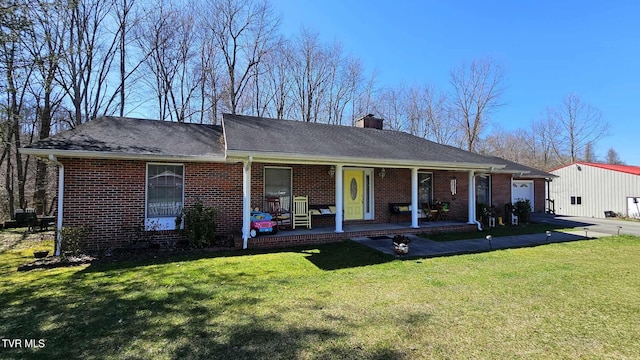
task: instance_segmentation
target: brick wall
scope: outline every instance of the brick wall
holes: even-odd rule
[[[146,161],[104,160],[68,158],[60,160],[65,166],[64,226],[87,226],[91,228],[91,233],[84,249],[91,252],[96,252],[127,246],[134,228],[143,225],[145,209]],[[242,222],[242,165],[237,164],[185,163],[185,206],[191,206],[198,198],[206,205],[215,207],[218,211],[218,232],[222,234],[240,231]],[[163,231],[155,234],[155,240],[162,240],[166,238],[181,239],[179,235],[172,231]]]
[[[546,183],[544,179],[535,178],[537,179],[532,179],[534,182],[534,211],[537,212],[545,212],[546,187]]]
[[[92,230],[87,243],[82,246],[87,250],[96,252],[119,246],[126,235],[124,229],[143,222],[144,218],[145,194],[145,162],[84,159],[60,159],[65,167],[63,227],[89,226]]]
[[[468,197],[469,179],[468,172],[444,171],[434,171],[434,201],[449,202],[450,204],[450,208],[449,219],[467,222],[468,218]],[[451,191],[451,179],[456,177],[457,189],[456,195],[452,196]]]
[[[90,240],[85,246],[86,250],[96,252],[127,245],[127,229],[142,225],[144,221],[146,161],[122,160],[106,160],[68,158],[60,160],[65,164],[65,189],[64,226],[89,225],[92,229]],[[215,207],[218,211],[218,233],[223,234],[238,234],[242,229],[242,164],[200,163],[185,163],[185,206],[191,206],[198,198],[206,205]],[[308,195],[310,204],[335,204],[335,179],[328,175],[329,165],[282,165],[253,163],[252,168],[252,207],[263,207],[264,171],[265,166],[288,167],[292,168],[293,195]],[[374,222],[385,223],[389,221],[388,202],[411,202],[411,170],[387,168],[385,178],[380,178],[378,169],[374,170],[375,216]],[[468,212],[468,172],[423,170],[433,174],[434,200],[450,203],[449,219],[466,221]],[[510,176],[494,175],[492,185],[493,202],[499,206],[510,199]],[[314,226],[335,226],[334,218],[325,218],[315,217]],[[457,180],[457,195],[451,196],[450,181],[454,176]],[[168,231],[157,234],[160,238],[177,236],[174,232]],[[538,194],[544,194],[544,187],[540,193],[536,181],[536,198],[543,199]]]
[[[501,217],[506,218],[505,213],[505,205],[511,203],[511,174],[491,174],[491,195],[492,205],[496,208],[497,216]]]

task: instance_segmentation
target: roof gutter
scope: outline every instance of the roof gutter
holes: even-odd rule
[[[59,170],[58,175],[58,198],[56,232],[56,241],[54,251],[55,256],[61,256],[62,231],[63,219],[64,197],[64,165],[58,161],[55,155],[49,153],[48,159],[52,162],[57,165]]]

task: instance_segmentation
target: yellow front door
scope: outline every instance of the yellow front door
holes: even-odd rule
[[[345,220],[360,220],[364,219],[364,189],[363,185],[364,181],[364,171],[360,170],[344,170],[344,213]]]

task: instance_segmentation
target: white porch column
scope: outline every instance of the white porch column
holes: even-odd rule
[[[336,165],[335,180],[335,204],[336,208],[335,221],[335,233],[343,233],[343,202],[344,200],[343,195],[344,191],[343,186],[343,165]]]
[[[243,239],[243,249],[247,249],[248,245],[248,240],[250,237],[250,224],[251,202],[251,167],[252,157],[250,156],[248,160],[243,163],[243,205],[242,209],[243,219],[242,233]]]
[[[469,171],[468,188],[468,224],[475,224],[476,218],[476,206],[475,199],[476,201],[475,190],[475,181],[474,170]]]
[[[418,213],[419,208],[418,201],[418,168],[411,168],[411,187],[412,191],[411,192],[412,210],[411,214],[412,218],[412,223],[411,228],[419,228]]]

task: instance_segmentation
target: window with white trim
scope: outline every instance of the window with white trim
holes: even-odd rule
[[[180,164],[155,164],[149,163],[147,167],[146,213],[146,218],[147,229],[153,227],[159,229],[171,229],[175,228],[175,219],[180,213],[184,205],[184,166]]]
[[[279,196],[282,209],[287,211],[290,209],[292,190],[292,168],[276,167],[264,167],[264,192],[265,196]],[[267,205],[264,203],[263,207]]]

